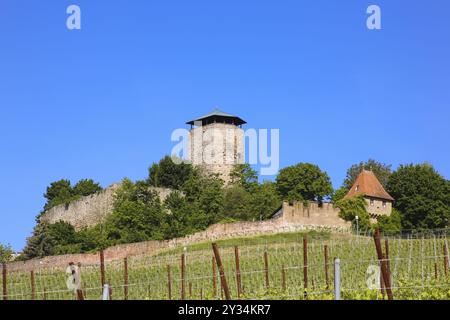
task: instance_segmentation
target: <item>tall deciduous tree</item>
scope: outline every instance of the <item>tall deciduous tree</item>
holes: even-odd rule
[[[359,174],[364,170],[369,170],[373,172],[383,186],[386,187],[390,176],[392,172],[391,169],[391,165],[384,164],[370,158],[368,161],[357,164],[352,165],[347,171],[347,175],[344,181],[343,185],[346,189],[350,190]]]
[[[116,193],[116,200],[113,213],[107,217],[104,230],[109,240],[113,243],[127,243],[151,240],[162,240],[166,212],[162,206],[159,197],[155,192],[151,190],[147,182],[141,181],[134,183],[125,178],[120,188]]]
[[[331,195],[333,191],[330,179],[327,173],[321,171],[317,165],[306,163],[300,163],[300,164],[282,169],[276,179],[277,189],[280,195],[284,200],[313,201],[322,201],[324,197]]]
[[[417,165],[401,165],[392,175],[389,180],[387,188],[389,193],[395,198],[394,207],[401,212],[402,219],[402,225],[404,229],[422,229],[443,228],[448,227],[450,216],[450,194],[449,181],[442,177],[430,164],[421,164]]]
[[[13,253],[12,247],[8,245],[4,245],[0,244],[0,263],[5,263],[10,261],[12,257]]]
[[[230,175],[232,185],[238,185],[248,191],[253,191],[257,187],[258,183],[258,175],[256,171],[248,164],[239,164],[235,165]]]
[[[193,168],[191,164],[186,163],[182,162],[178,164],[173,162],[171,156],[166,156],[157,164],[153,164],[149,169],[149,177],[148,179],[151,186],[158,187],[162,187],[175,189],[180,190],[184,184],[190,177],[193,173]]]
[[[363,195],[361,194],[354,197],[347,199],[342,199],[336,202],[336,205],[340,210],[339,216],[343,219],[352,223],[354,227],[356,224],[356,217],[358,217],[358,224],[361,229],[368,229],[371,228],[370,217],[366,209],[366,202]]]
[[[249,218],[258,220],[259,219],[269,219],[275,212],[275,211],[281,207],[282,201],[277,191],[275,183],[267,181],[257,186],[251,196],[247,205],[247,209],[249,213]]]

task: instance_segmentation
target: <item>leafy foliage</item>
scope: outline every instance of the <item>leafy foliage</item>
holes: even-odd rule
[[[256,171],[248,164],[239,164],[235,165],[230,175],[232,185],[238,185],[247,191],[253,191],[258,185],[258,175]]]
[[[77,198],[69,180],[62,179],[58,181],[51,183],[49,187],[48,186],[44,197],[48,200],[44,207],[45,212],[46,211],[57,205],[69,203],[71,201]]]
[[[293,200],[302,201],[322,201],[324,197],[332,194],[333,190],[330,179],[327,173],[321,171],[317,165],[306,163],[299,163],[297,165],[285,168],[281,170],[276,180],[277,182],[277,189],[279,193],[284,200],[295,201]]]
[[[423,229],[444,228],[449,225],[450,213],[450,194],[449,181],[445,179],[429,164],[421,164],[417,165],[403,165],[399,167],[397,171],[393,173],[389,180],[388,187],[389,193],[395,198],[394,207],[401,213],[402,221],[402,227],[405,229]]]
[[[343,199],[349,191],[346,187],[342,187],[338,189],[336,189],[331,198],[331,201],[334,203],[336,203]]]
[[[126,179],[122,183],[121,187],[117,192],[117,197],[114,211],[106,220],[105,226],[107,238],[112,244],[137,242],[151,240],[163,240],[163,235],[164,219],[166,214],[160,202],[158,195],[150,189],[150,185],[146,182],[140,181],[134,184],[130,180]]]
[[[383,186],[386,187],[391,173],[391,165],[384,164],[377,161],[373,159],[370,159],[366,162],[362,162],[353,165],[348,169],[346,178],[345,178],[343,186],[348,190],[350,190],[356,180],[357,176],[364,170],[369,170],[373,172]]]
[[[14,252],[13,251],[10,245],[4,245],[0,244],[0,264],[3,263],[9,262],[11,259]]]
[[[248,209],[248,205],[250,201],[251,195],[248,191],[241,186],[237,185],[232,187],[224,189],[224,205],[222,211],[222,216],[240,220],[248,220],[250,214]]]
[[[391,233],[395,234],[401,232],[402,228],[402,218],[401,214],[398,210],[394,209],[393,208],[391,215],[389,216],[383,216],[379,217],[377,222],[376,227],[377,228],[386,233]]]
[[[361,229],[370,229],[371,225],[369,215],[366,209],[366,202],[363,195],[361,194],[354,197],[347,199],[342,199],[337,202],[336,205],[340,210],[339,216],[343,219],[352,222],[352,225],[356,226],[356,217],[358,216],[359,219],[358,224]]]
[[[63,221],[54,224],[42,223],[37,224],[34,229],[33,234],[27,241],[27,245],[22,254],[25,259],[28,259],[53,255],[69,253],[76,253],[81,251],[81,247],[77,243],[76,233],[73,226]]]
[[[68,204],[73,201],[78,199],[83,196],[87,196],[98,192],[102,190],[101,186],[97,183],[96,183],[91,179],[83,179],[78,182],[73,188],[70,181],[70,180],[63,179],[52,183],[48,186],[44,196],[47,200],[47,201],[44,207],[44,212],[58,205],[64,204]]]
[[[73,187],[73,191],[76,195],[83,196],[88,196],[92,194],[94,194],[101,191],[102,187],[97,183],[96,183],[91,179],[82,179]]]
[[[255,191],[252,193],[247,206],[250,214],[249,219],[254,220],[258,219],[263,220],[271,218],[275,211],[281,207],[282,201],[278,193],[276,188],[276,184],[272,182],[264,182],[256,187]]]
[[[165,156],[158,164],[154,163],[149,169],[149,178],[148,178],[150,186],[159,187],[170,188],[180,190],[184,184],[192,175],[194,170],[192,165],[184,162],[180,160],[181,164],[175,164],[170,156]]]

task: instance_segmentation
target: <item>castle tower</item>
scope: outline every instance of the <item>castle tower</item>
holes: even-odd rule
[[[349,192],[343,199],[347,199],[363,193],[367,206],[367,210],[374,223],[377,218],[383,215],[390,216],[392,211],[392,207],[394,199],[384,188],[379,181],[373,172],[368,170],[363,170],[358,176]]]
[[[193,165],[203,168],[206,172],[218,174],[227,184],[230,180],[230,174],[235,164],[240,164],[244,163],[245,154],[244,143],[244,133],[242,126],[247,123],[240,118],[223,112],[217,109],[212,112],[195,120],[187,122],[191,127],[188,146],[188,154],[189,159]]]

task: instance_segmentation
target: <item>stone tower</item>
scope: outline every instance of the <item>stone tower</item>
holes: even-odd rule
[[[389,216],[391,215],[394,198],[386,191],[372,171],[368,170],[363,170],[358,176],[350,190],[344,198],[347,199],[363,193],[367,206],[367,210],[374,223],[379,217],[384,215]]]
[[[244,133],[242,126],[247,123],[240,118],[223,112],[217,109],[212,112],[195,120],[193,120],[186,123],[191,126],[188,145],[188,155],[189,159],[193,165],[201,167],[208,173],[216,173],[228,184],[230,180],[230,174],[235,164],[240,164],[244,163],[245,154],[244,141]]]

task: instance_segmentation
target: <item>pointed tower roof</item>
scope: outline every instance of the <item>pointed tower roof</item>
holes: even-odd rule
[[[185,124],[193,125],[197,122],[202,122],[203,125],[212,123],[216,122],[227,123],[238,125],[242,125],[247,123],[239,117],[223,112],[216,108],[211,112],[206,115],[205,115],[194,120],[189,121]]]
[[[363,170],[358,176],[354,184],[350,190],[344,198],[347,199],[359,194],[364,194],[367,196],[381,199],[390,201],[394,201],[394,198],[390,195],[388,193],[383,187],[373,172],[368,170]]]

